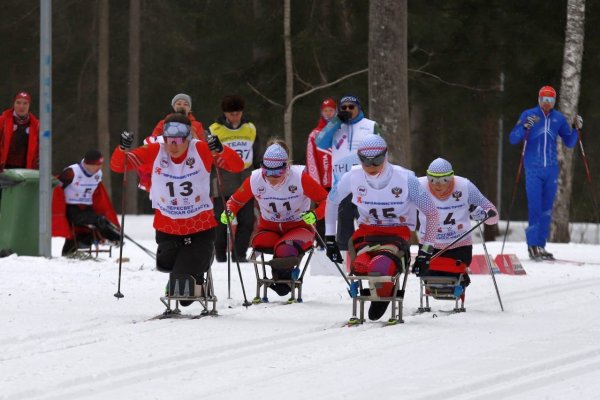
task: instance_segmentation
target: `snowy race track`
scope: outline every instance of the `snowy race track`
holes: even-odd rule
[[[132,244],[126,244],[123,254],[131,260],[123,265],[122,300],[115,299],[118,264],[104,255],[99,262],[12,256],[0,259],[2,320],[0,340],[0,399],[22,400],[31,399],[358,399],[387,397],[397,399],[600,399],[600,246],[549,244],[556,257],[586,262],[582,265],[562,263],[535,263],[527,260],[523,242],[508,242],[506,252],[518,254],[528,274],[524,276],[496,275],[505,310],[501,313],[490,276],[475,275],[467,292],[466,313],[454,315],[412,315],[418,306],[418,279],[410,275],[405,303],[405,324],[383,328],[380,321],[353,328],[341,327],[351,314],[351,303],[340,276],[306,276],[304,288],[304,303],[288,305],[273,293],[270,304],[241,307],[242,295],[235,265],[232,269],[232,300],[227,300],[227,265],[222,263],[212,266],[220,316],[193,320],[145,321],[164,310],[159,299],[168,277],[153,270],[153,260]],[[129,235],[154,251],[150,218],[129,216]],[[253,298],[255,281],[251,264],[241,264],[248,298]],[[432,310],[451,309],[453,303],[432,301]],[[53,253],[59,255],[63,240],[54,238]],[[501,243],[488,243],[488,249],[494,254],[499,252]],[[189,311],[200,312],[200,305],[193,304]],[[475,245],[475,253],[482,253],[481,246]]]

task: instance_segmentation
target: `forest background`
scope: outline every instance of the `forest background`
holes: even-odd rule
[[[59,0],[53,2],[53,120],[53,174],[57,174],[65,167],[80,160],[87,149],[99,147],[99,137],[108,135],[111,152],[118,143],[120,132],[132,126],[128,96],[131,62],[139,70],[139,97],[136,139],[138,143],[151,132],[156,123],[171,111],[170,98],[183,91],[193,97],[193,113],[207,128],[220,114],[220,100],[227,94],[241,94],[246,100],[246,115],[254,122],[262,145],[272,136],[282,137],[286,84],[283,24],[284,9],[282,0],[136,0]],[[493,202],[501,202],[504,215],[509,206],[522,147],[508,144],[508,135],[522,110],[536,106],[538,89],[545,84],[560,89],[566,18],[566,1],[439,0],[431,1],[408,1],[407,14],[408,27],[407,46],[410,143],[410,165],[403,165],[422,175],[432,159],[441,156],[452,162],[456,173],[472,180]],[[362,0],[297,0],[291,2],[291,40],[293,52],[294,90],[296,95],[369,67],[369,2]],[[33,95],[32,111],[39,116],[39,0],[2,0],[0,33],[3,56],[0,60],[0,106],[9,109],[14,93],[24,89]],[[595,73],[600,62],[600,29],[600,2],[587,0],[585,16],[585,41],[578,113],[586,119],[582,137],[593,177],[598,180],[600,139],[596,127],[600,126],[600,113],[594,105],[595,88],[600,86],[600,75]],[[320,102],[328,95],[337,99],[346,93],[357,95],[369,117],[368,73],[362,72],[296,100],[293,109],[293,156],[295,164],[304,164],[307,136],[318,121]],[[571,221],[593,221],[593,207],[580,154],[575,155]],[[139,60],[130,57],[130,4],[139,3]],[[101,54],[108,55],[107,83],[108,97],[105,108],[98,105]],[[523,220],[528,217],[522,176],[511,218]],[[110,173],[106,162],[105,171],[115,207],[120,211],[121,177]],[[147,196],[140,193],[137,200],[138,212],[151,212]],[[99,115],[107,114],[108,128],[99,127]],[[497,172],[501,172],[501,199],[497,198]],[[99,52],[102,34],[109,45],[104,53]],[[390,126],[383,132],[386,137],[397,134]],[[101,31],[103,10],[106,20],[107,31]],[[502,153],[498,169],[499,145]]]

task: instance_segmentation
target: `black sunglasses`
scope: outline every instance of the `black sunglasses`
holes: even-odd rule
[[[351,105],[344,105],[340,106],[340,109],[345,111],[346,110],[354,110],[355,106],[356,105],[349,104]]]
[[[385,160],[385,158],[387,151],[384,151],[384,152],[374,157],[369,157],[359,154],[358,155],[360,161],[363,166],[380,166]]]

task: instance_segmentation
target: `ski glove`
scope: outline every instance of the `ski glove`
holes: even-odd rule
[[[342,123],[346,123],[350,120],[352,115],[350,111],[339,111],[337,115],[337,116]]]
[[[223,150],[223,146],[221,142],[218,137],[213,135],[209,135],[207,139],[207,143],[209,148],[212,152],[216,151],[217,153],[221,153]]]
[[[225,210],[227,211],[223,211],[220,217],[220,222],[225,225],[226,225],[229,223],[233,223],[236,221],[236,217],[235,216],[230,210]]]
[[[326,246],[326,254],[329,259],[335,263],[342,263],[343,261],[341,253],[337,243],[334,236],[325,236]]]
[[[582,129],[583,123],[583,118],[579,115],[578,115],[573,118],[572,127],[572,128],[577,129]]]
[[[430,245],[423,245],[419,250],[418,254],[412,267],[412,271],[415,275],[419,277],[424,275],[428,272],[429,268],[430,260],[432,256],[433,247]]]
[[[131,148],[134,138],[134,134],[130,132],[124,130],[121,134],[120,141],[120,145],[122,149],[127,150]]]
[[[527,118],[525,123],[524,124],[525,129],[527,129],[527,130],[531,129],[533,125],[537,122],[538,119],[539,118],[533,115],[529,115]]]
[[[301,215],[302,220],[307,224],[310,225],[314,225],[317,220],[316,214],[312,211],[306,211],[308,212],[303,212]]]
[[[475,206],[477,207],[473,207],[470,211],[470,218],[475,221],[481,221],[488,217],[486,210],[485,210],[480,206]]]

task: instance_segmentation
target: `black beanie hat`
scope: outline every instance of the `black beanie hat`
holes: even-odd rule
[[[92,165],[101,165],[103,162],[103,158],[101,153],[97,150],[90,150],[85,153],[84,160],[83,160],[85,164]]]
[[[227,112],[242,111],[244,110],[245,103],[242,97],[235,95],[231,95],[229,96],[225,96],[222,101],[221,107],[223,112]]]

